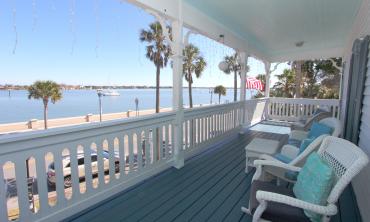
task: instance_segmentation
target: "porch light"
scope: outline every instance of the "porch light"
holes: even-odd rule
[[[296,42],[295,45],[297,47],[302,47],[303,46],[305,42],[303,41],[298,41],[300,42]]]
[[[226,70],[227,70],[229,66],[227,62],[223,61],[221,61],[218,66],[221,71],[226,72]]]

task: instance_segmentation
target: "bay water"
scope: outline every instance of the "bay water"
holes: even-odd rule
[[[41,100],[28,99],[28,92],[25,90],[14,90],[10,91],[10,97],[8,90],[0,90],[0,124],[7,123],[28,121],[31,119],[43,119],[43,106]],[[63,93],[63,99],[54,104],[49,103],[49,118],[58,118],[78,116],[83,116],[89,114],[98,114],[99,110],[99,104],[96,90],[65,90]],[[103,113],[125,112],[128,110],[135,110],[135,98],[139,99],[139,110],[155,109],[155,89],[121,89],[116,91],[120,93],[120,96],[108,96],[102,97],[102,101]],[[205,104],[209,104],[211,99],[210,89],[206,88],[193,88],[193,105]],[[160,108],[172,107],[172,89],[160,89]],[[227,95],[221,97],[221,103],[229,102],[233,102],[233,89],[227,89]],[[188,95],[188,88],[183,88],[183,95],[184,105],[187,106],[189,102]],[[212,103],[218,103],[218,95],[213,94]],[[250,98],[250,94],[247,90],[247,98]]]

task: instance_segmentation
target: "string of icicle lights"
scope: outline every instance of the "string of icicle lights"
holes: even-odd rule
[[[99,5],[99,0],[95,0],[94,2],[94,6],[95,24],[95,53],[96,57],[98,57],[98,53],[100,40],[99,36],[100,26],[100,22]]]
[[[38,17],[36,7],[37,3],[36,0],[32,0],[32,10],[33,18],[32,31],[35,31],[37,25],[37,21]]]
[[[13,1],[12,16],[13,26],[14,36],[15,36],[13,48],[12,53],[15,54],[16,52],[17,47],[18,43],[18,35],[16,19],[17,17],[16,4],[16,0]]]
[[[69,18],[70,24],[70,30],[72,37],[71,54],[72,56],[74,53],[74,51],[76,39],[76,33],[75,16],[75,0],[71,0],[70,3],[70,20]]]

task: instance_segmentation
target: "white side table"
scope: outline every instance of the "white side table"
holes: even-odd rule
[[[254,167],[253,162],[256,159],[262,154],[274,155],[278,152],[280,141],[267,139],[258,138],[254,138],[245,148],[246,152],[246,167],[245,172],[248,173],[249,171],[248,167]]]

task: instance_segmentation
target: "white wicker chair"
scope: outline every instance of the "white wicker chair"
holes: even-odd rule
[[[328,135],[321,135],[321,136],[317,138],[301,153],[292,159],[293,160],[285,165],[289,165],[293,167],[299,167],[303,166],[306,160],[310,154],[318,150],[324,138],[328,137]],[[296,182],[290,178],[286,177],[286,170],[278,167],[270,166],[264,166],[264,171],[270,175],[275,177],[279,180],[280,179],[282,179],[289,182]],[[258,158],[262,160],[267,160],[272,162],[274,161],[278,164],[284,164],[284,163],[270,155],[263,154]],[[253,175],[258,177],[258,174]]]
[[[337,138],[332,136],[328,136],[323,140],[317,154],[334,170],[336,177],[336,181],[327,199],[327,204],[324,206],[314,204],[300,200],[294,197],[260,190],[256,191],[255,196],[259,204],[253,211],[253,222],[263,221],[263,215],[269,210],[267,205],[278,204],[282,204],[286,206],[291,206],[297,209],[308,210],[318,214],[322,215],[322,221],[329,221],[331,216],[337,214],[337,208],[336,204],[341,194],[345,188],[351,181],[369,162],[367,155],[359,148],[355,145],[343,139]],[[253,163],[257,166],[257,170],[252,180],[264,181],[265,167],[273,167],[299,172],[301,168],[287,164],[280,163],[276,161],[266,160],[257,160]],[[251,211],[243,207],[242,212],[251,213]]]
[[[328,118],[332,116],[331,112],[328,112],[323,110],[323,111],[316,114],[309,118],[303,123],[300,122],[292,123],[290,127],[291,127],[291,130],[297,130],[304,131],[308,131],[313,123],[313,122],[317,122],[325,118]]]
[[[330,118],[326,118],[319,121],[319,123],[321,123],[333,129],[333,131],[331,134],[331,136],[339,137],[341,135],[342,131],[342,126],[341,122],[337,118],[331,117]],[[289,139],[298,140],[296,141],[301,141],[307,138],[309,133],[309,131],[293,130],[292,130],[289,136]],[[294,149],[298,149],[298,148],[292,145],[286,145],[281,149],[284,150],[290,150],[287,152],[292,152],[291,150],[296,151],[298,151]],[[294,158],[296,156],[294,156],[290,158]]]

